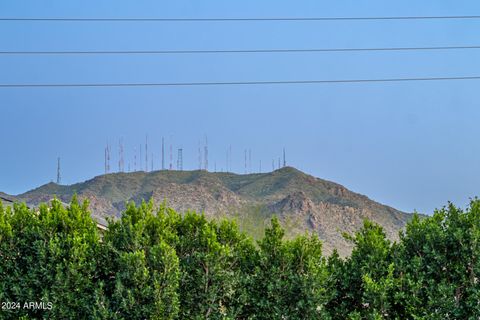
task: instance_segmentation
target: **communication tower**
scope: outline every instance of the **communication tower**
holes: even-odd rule
[[[60,164],[60,157],[58,157],[57,160],[57,184],[60,184],[61,183],[61,179]]]
[[[182,171],[183,169],[183,149],[181,148],[179,148],[177,154],[177,170]]]

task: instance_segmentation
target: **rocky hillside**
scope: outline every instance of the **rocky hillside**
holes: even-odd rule
[[[13,204],[14,202],[18,202],[19,200],[12,196],[2,192],[0,192],[0,201],[2,201],[2,204],[5,205],[9,206]]]
[[[324,250],[327,254],[336,247],[342,255],[348,255],[351,245],[343,239],[341,232],[353,232],[361,227],[363,220],[367,218],[381,224],[390,238],[395,239],[400,229],[404,227],[411,215],[378,203],[365,196],[350,191],[338,184],[313,177],[291,167],[287,167],[268,173],[239,175],[231,173],[214,173],[203,171],[164,171],[124,173],[115,173],[99,176],[85,182],[67,186],[50,183],[15,197],[34,205],[47,201],[55,196],[67,203],[75,192],[81,198],[89,198],[91,205],[92,214],[99,217],[110,216],[118,216],[127,201],[139,202],[153,198],[156,203],[166,200],[168,205],[181,212],[188,210],[204,211],[206,216],[211,218],[228,217],[236,219],[242,229],[257,238],[262,236],[264,227],[269,223],[269,219],[275,214],[279,217],[287,231],[287,236],[293,236],[307,231],[316,233],[324,242]]]

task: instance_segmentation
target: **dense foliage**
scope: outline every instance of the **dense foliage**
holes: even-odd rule
[[[88,210],[88,202],[81,204],[75,199],[65,208],[58,200],[34,210],[17,203],[13,208],[0,206],[0,319],[291,319],[478,319],[480,315],[480,285],[477,280],[480,273],[480,200],[473,200],[465,212],[451,204],[424,219],[416,215],[401,234],[399,243],[390,243],[381,227],[369,221],[355,235],[344,235],[355,244],[352,254],[344,259],[335,252],[328,257],[323,257],[321,243],[316,236],[306,235],[287,241],[277,219],[273,218],[262,240],[256,243],[251,238],[240,232],[233,221],[208,221],[204,216],[191,212],[181,215],[163,205],[155,209],[152,203],[129,204],[120,219],[111,221],[106,231],[99,231]]]

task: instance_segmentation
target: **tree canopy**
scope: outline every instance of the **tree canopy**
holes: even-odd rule
[[[67,207],[56,200],[32,210],[21,203],[10,207],[0,206],[0,319],[280,319],[478,319],[480,315],[480,200],[474,199],[464,211],[450,203],[429,217],[414,215],[396,243],[389,241],[380,226],[367,220],[356,234],[344,236],[355,245],[350,256],[342,258],[335,252],[327,258],[322,253],[322,244],[316,235],[307,234],[291,239],[285,239],[284,231],[274,216],[263,238],[257,242],[239,230],[234,221],[209,221],[204,215],[193,212],[180,214],[162,204],[156,208],[152,202],[128,205],[119,219],[110,221],[107,230],[99,231],[88,209],[88,202],[79,203],[75,196]]]

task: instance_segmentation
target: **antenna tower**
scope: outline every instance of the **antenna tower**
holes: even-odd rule
[[[140,142],[139,159],[139,170],[142,171],[143,171],[143,169],[142,166],[143,168],[142,161],[143,163],[142,156],[142,145]]]
[[[182,171],[183,169],[183,149],[181,148],[178,149],[177,158],[177,170]]]
[[[108,143],[108,141],[105,150],[105,172],[106,174],[110,172],[110,147]]]
[[[60,164],[60,157],[58,157],[57,160],[57,184],[60,184],[61,183],[61,179]]]
[[[161,169],[164,170],[165,170],[165,165],[164,150],[164,137],[162,137],[162,150]]]
[[[199,140],[198,149],[198,169],[201,170],[202,168],[202,157],[201,144]]]
[[[107,149],[105,146],[104,151],[104,171],[106,175],[107,173]]]
[[[137,154],[136,147],[134,147],[134,171],[137,171]]]
[[[170,160],[169,169],[172,170],[173,168],[173,148],[171,143],[170,146]]]
[[[207,136],[205,136],[205,140],[204,153],[204,166],[205,166],[204,168],[207,172],[208,170],[208,141]]]
[[[145,171],[148,172],[148,135],[146,135],[145,144]]]
[[[122,139],[119,139],[119,163],[118,161],[119,168],[119,172],[124,172],[124,154],[123,143]]]
[[[286,167],[286,159],[285,152],[285,148],[283,148],[283,167]]]
[[[118,172],[121,172],[121,144],[119,141],[119,150],[118,165]]]

